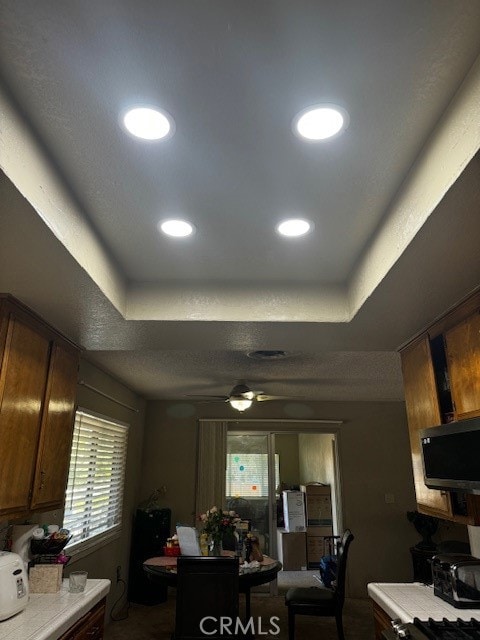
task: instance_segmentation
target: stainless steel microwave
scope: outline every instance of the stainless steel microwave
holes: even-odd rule
[[[455,421],[435,427],[420,430],[420,436],[425,486],[434,489],[443,489],[480,494],[480,417],[467,420]]]

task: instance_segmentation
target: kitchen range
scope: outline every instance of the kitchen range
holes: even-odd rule
[[[413,640],[476,640],[480,637],[480,621],[472,620],[467,621],[460,618],[452,621],[445,619],[441,621],[435,621],[431,619],[424,621],[414,618],[413,623],[401,623],[397,620],[392,621],[392,628],[384,631],[382,634],[383,640],[395,640],[398,638],[410,638]]]
[[[456,640],[457,637],[466,640],[470,637],[478,639],[480,623],[480,584],[477,582],[478,589],[468,595],[474,595],[476,599],[470,599],[462,595],[462,587],[459,583],[458,576],[467,577],[467,566],[471,566],[474,570],[468,573],[468,581],[478,580],[480,575],[477,571],[480,561],[475,558],[469,561],[467,556],[463,556],[463,560],[472,564],[459,567],[453,557],[437,562],[441,568],[441,574],[438,579],[437,586],[418,583],[369,583],[368,594],[373,601],[375,622],[376,640],[392,640],[411,637],[415,640]]]

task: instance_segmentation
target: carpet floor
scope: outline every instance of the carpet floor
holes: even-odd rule
[[[123,620],[108,623],[103,640],[170,640],[175,624],[175,590],[170,588],[167,602],[153,606],[130,604],[128,611],[128,616]],[[313,578],[314,572],[280,572],[278,582],[278,595],[272,596],[265,589],[251,592],[251,611],[254,618],[261,617],[263,629],[270,630],[269,619],[275,615],[280,619],[277,623],[280,630],[276,635],[270,636],[277,640],[288,640],[287,609],[284,603],[284,594],[290,586],[313,586],[317,584]],[[343,618],[346,640],[374,640],[373,612],[369,599],[347,599],[344,607]],[[338,640],[334,619],[305,616],[296,616],[296,640],[309,640],[314,637],[323,640]],[[240,606],[240,615],[244,614],[244,601],[241,595]]]

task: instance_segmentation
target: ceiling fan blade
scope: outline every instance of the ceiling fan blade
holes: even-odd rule
[[[259,402],[267,401],[280,400],[302,400],[306,398],[303,396],[280,396],[261,394],[256,396],[255,400]]]
[[[207,400],[215,400],[220,401],[227,402],[229,398],[228,396],[220,395],[195,394],[188,394],[184,397],[193,398],[197,398]]]

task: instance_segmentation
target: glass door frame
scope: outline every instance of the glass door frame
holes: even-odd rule
[[[232,435],[252,435],[267,436],[267,445],[269,476],[269,488],[268,511],[270,550],[269,554],[273,557],[278,557],[277,538],[276,531],[277,527],[275,489],[275,435],[293,434],[297,435],[304,434],[315,434],[332,435],[335,484],[335,500],[333,505],[334,511],[334,534],[343,531],[343,518],[340,461],[339,451],[341,437],[340,426],[344,422],[340,420],[312,420],[238,419],[236,420],[224,420],[227,424],[227,436]],[[247,428],[254,423],[261,425],[261,428]],[[267,424],[271,425],[271,429],[265,428]],[[296,428],[292,428],[295,423]]]

